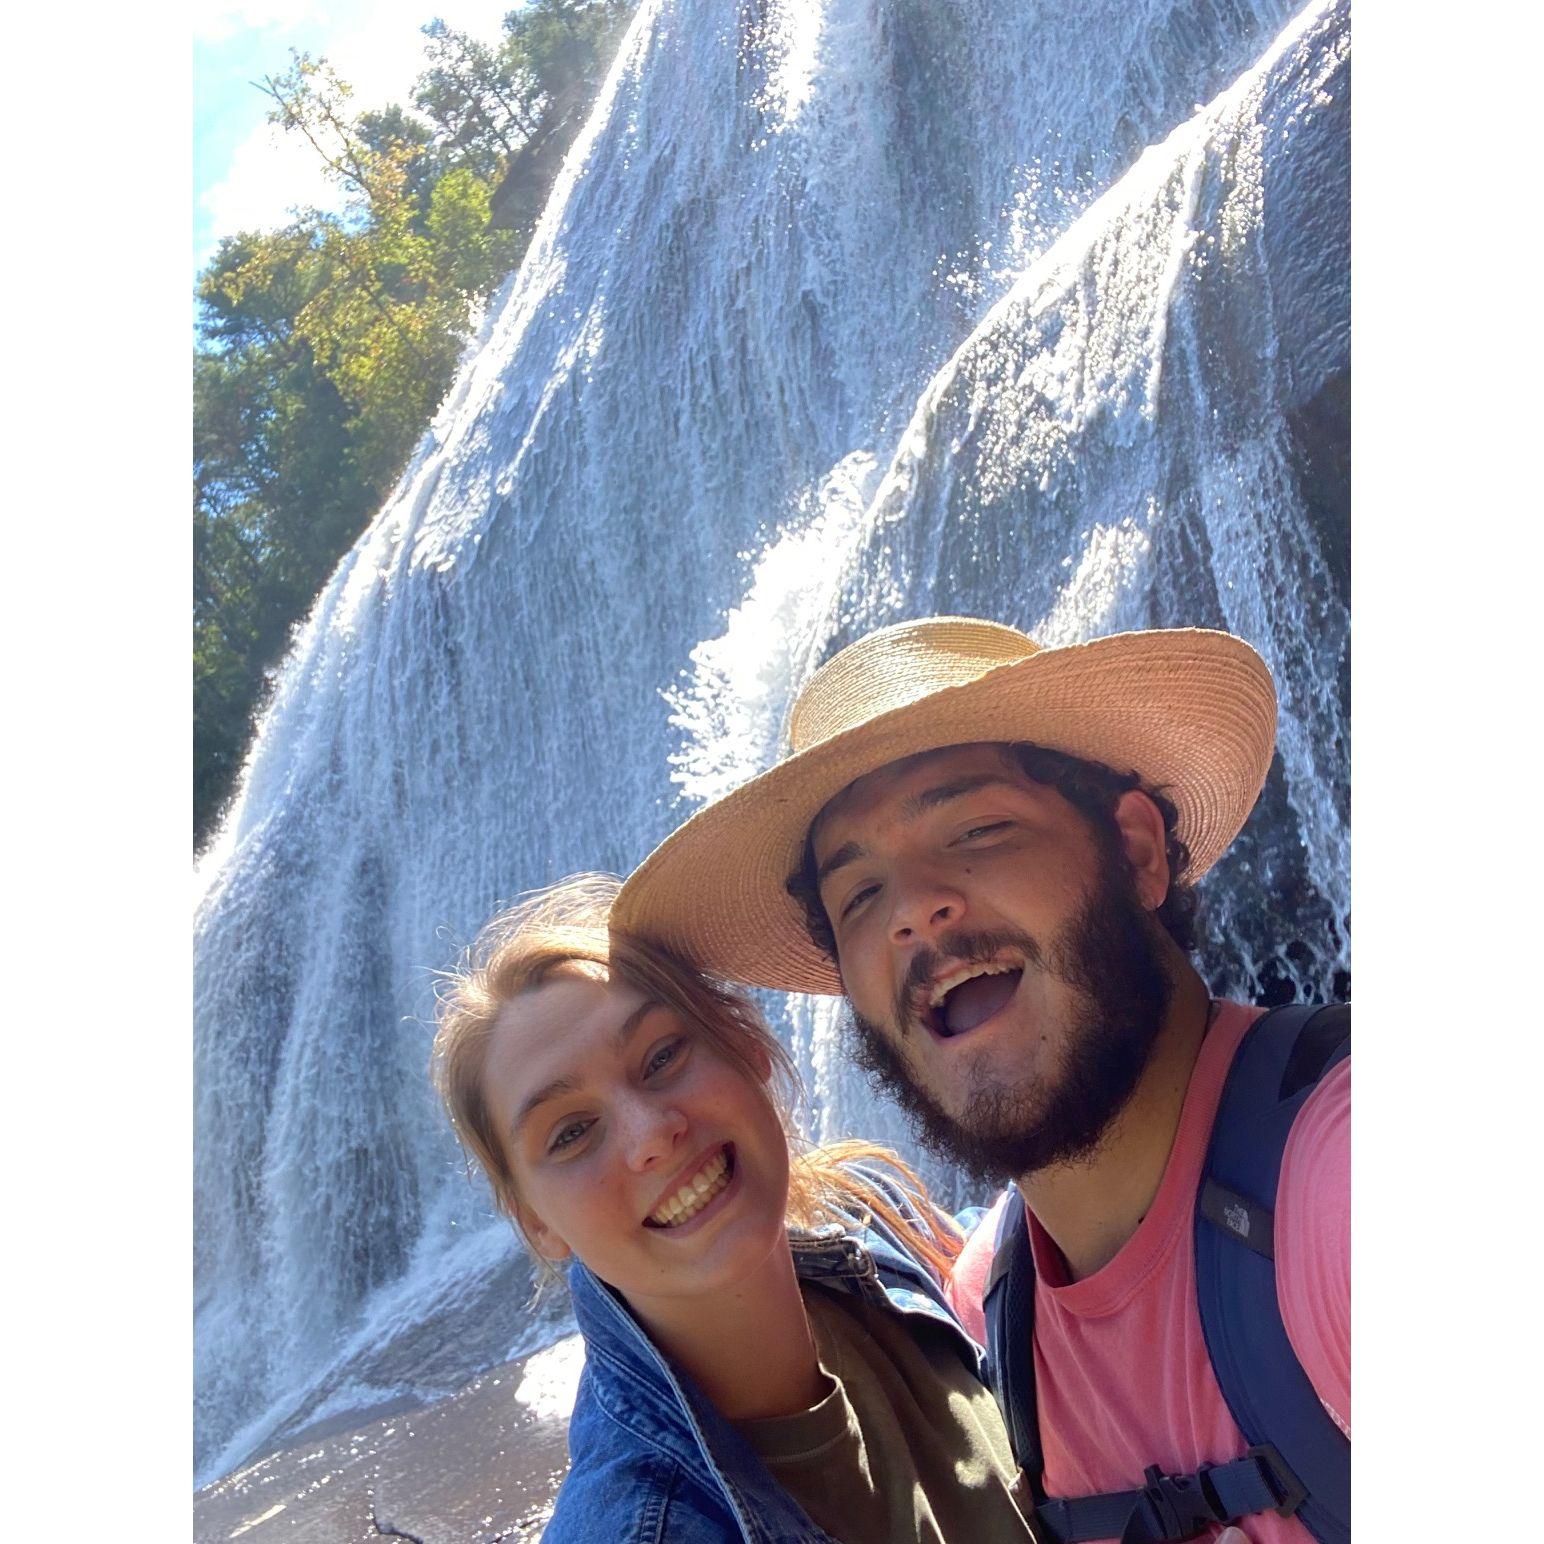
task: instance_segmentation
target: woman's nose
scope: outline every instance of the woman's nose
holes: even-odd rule
[[[675,1155],[688,1126],[686,1116],[673,1104],[640,1096],[630,1101],[625,1117],[625,1150],[629,1166],[639,1172],[644,1172],[661,1164]]]

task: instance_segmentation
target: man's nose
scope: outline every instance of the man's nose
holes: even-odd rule
[[[674,1103],[643,1093],[629,1100],[624,1110],[619,1113],[627,1162],[636,1172],[645,1172],[663,1164],[675,1156],[689,1125],[687,1119]]]
[[[898,944],[930,940],[940,930],[959,927],[964,920],[966,905],[963,894],[941,876],[927,871],[919,871],[894,882],[890,923],[892,940]]]

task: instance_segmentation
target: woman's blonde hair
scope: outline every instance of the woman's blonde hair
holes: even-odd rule
[[[489,1040],[504,1006],[565,965],[598,967],[676,1013],[765,1094],[791,1146],[787,1221],[806,1228],[843,1217],[874,1215],[900,1236],[903,1244],[942,1274],[947,1271],[963,1242],[950,1219],[934,1207],[919,1176],[890,1149],[853,1139],[809,1149],[797,1134],[792,1114],[802,1086],[790,1057],[745,992],[711,978],[658,947],[609,931],[608,914],[621,882],[612,875],[578,874],[531,895],[494,918],[481,932],[459,969],[444,977],[430,1071],[462,1147],[487,1175],[498,1208],[521,1230],[518,1187],[482,1086]],[[846,1169],[853,1162],[881,1163],[899,1178],[920,1224]]]

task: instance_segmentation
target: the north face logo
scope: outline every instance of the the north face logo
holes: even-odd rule
[[[1250,1220],[1247,1208],[1237,1203],[1228,1203],[1223,1209],[1223,1218],[1227,1227],[1241,1238],[1248,1238],[1250,1231]]]

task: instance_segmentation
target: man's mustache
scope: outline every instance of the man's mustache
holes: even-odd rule
[[[915,1009],[921,989],[947,965],[967,965],[985,962],[1010,949],[1023,957],[1026,967],[1044,968],[1045,951],[1030,934],[1010,929],[968,931],[961,930],[940,935],[937,944],[922,947],[913,956],[896,991],[892,1017],[902,1036],[909,1035],[913,1022],[920,1018]]]

